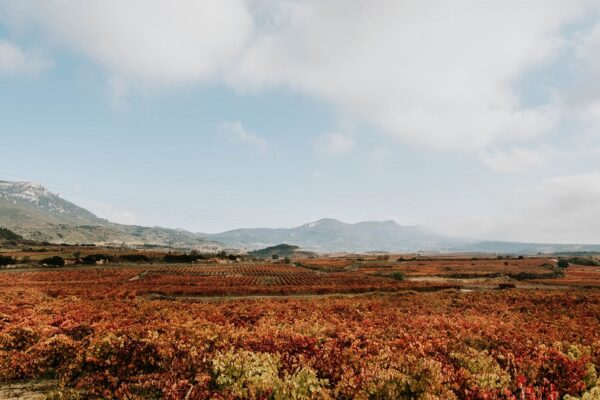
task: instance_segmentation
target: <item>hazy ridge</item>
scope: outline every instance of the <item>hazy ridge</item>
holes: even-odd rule
[[[423,226],[402,226],[393,221],[370,221],[351,224],[328,218],[323,219],[292,228],[243,228],[215,234],[195,233],[178,229],[117,224],[98,217],[89,211],[58,196],[37,183],[0,181],[0,226],[7,228],[28,239],[58,243],[124,244],[129,246],[154,245],[210,251],[218,251],[224,248],[231,248],[250,251],[283,243],[298,246],[304,250],[322,252],[366,252],[373,251],[396,252],[472,252],[533,254],[538,253],[600,251],[600,245],[552,244],[468,240],[449,237],[435,233]]]

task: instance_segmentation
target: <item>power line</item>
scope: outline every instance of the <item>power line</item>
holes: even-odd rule
[[[111,201],[115,201],[121,204],[131,206],[139,203],[148,205],[156,210],[162,210],[166,209],[177,210],[185,210],[211,217],[220,218],[229,218],[241,220],[260,221],[260,219],[247,216],[243,216],[227,213],[221,213],[194,207],[176,205],[168,203],[129,196],[117,195],[96,190],[72,186],[61,183],[46,181],[46,183],[59,187],[69,189],[74,196],[82,197],[95,200],[100,196]],[[22,180],[28,180],[28,178],[9,173],[3,172],[3,175]]]

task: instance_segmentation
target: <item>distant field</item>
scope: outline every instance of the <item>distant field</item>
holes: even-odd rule
[[[487,259],[435,259],[404,261],[318,259],[300,260],[293,264],[264,262],[243,262],[187,264],[143,263],[111,263],[101,266],[69,266],[62,268],[45,268],[10,270],[0,276],[0,287],[34,288],[50,295],[83,294],[89,295],[127,293],[134,296],[151,294],[169,296],[222,296],[277,295],[388,292],[412,290],[423,291],[457,288],[474,289],[492,289],[507,283],[526,288],[542,286],[546,288],[561,287],[565,285],[586,287],[600,285],[600,267],[588,267],[573,265],[558,276],[554,260],[546,258],[514,258],[509,260]]]
[[[417,290],[452,288],[452,284],[399,281],[383,276],[371,276],[360,273],[345,272],[339,273],[324,273],[284,264],[239,263],[228,265],[194,265],[186,264],[164,265],[157,264],[137,265],[125,265],[114,267],[86,267],[45,270],[9,272],[0,275],[0,288],[18,287],[35,289],[50,295],[65,295],[72,294],[88,296],[127,293],[131,295],[155,294],[181,296],[279,295],[339,293],[357,293],[377,291],[391,291],[412,289]]]

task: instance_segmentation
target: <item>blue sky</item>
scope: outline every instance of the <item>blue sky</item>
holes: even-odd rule
[[[117,222],[178,227],[198,232],[214,232],[240,227],[290,227],[328,216],[350,222],[393,219],[401,224],[423,224],[441,232],[469,237],[540,241],[600,242],[600,55],[600,4],[596,1],[511,1],[496,5],[467,1],[450,5],[446,2],[279,1],[240,0],[163,2],[119,1],[66,2],[59,0],[0,0],[0,179],[36,181],[99,215]]]

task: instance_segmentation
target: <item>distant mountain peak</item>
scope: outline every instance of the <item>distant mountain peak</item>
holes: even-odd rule
[[[207,241],[195,234],[181,230],[176,230],[158,227],[151,228],[147,227],[115,224],[100,218],[89,211],[54,194],[41,184],[34,182],[22,182],[0,181],[0,227],[4,227],[28,239],[66,243],[123,243],[136,245],[147,244],[177,246],[185,248],[191,248],[215,250],[222,248],[220,244]]]
[[[3,195],[27,200],[33,203],[39,202],[41,197],[54,196],[51,192],[46,189],[43,185],[35,182],[18,182],[0,181],[0,191]]]
[[[20,182],[0,181],[0,199],[4,199],[16,205],[17,203],[21,205],[49,213],[61,219],[67,218],[70,220],[60,222],[68,222],[72,219],[94,223],[98,223],[98,218],[90,212],[66,200],[51,192],[45,187],[39,183],[26,181]]]
[[[305,250],[328,251],[341,251],[356,252],[376,250],[391,251],[414,251],[424,248],[430,249],[445,248],[457,244],[454,240],[438,235],[418,226],[402,226],[392,220],[380,221],[367,221],[355,223],[347,223],[331,218],[324,218],[300,226],[288,229],[270,229],[266,228],[238,230],[209,235],[207,237],[221,242],[233,247],[253,249],[271,246],[281,243],[287,243],[298,245]]]
[[[310,228],[314,228],[327,226],[340,225],[345,225],[345,223],[336,219],[330,218],[323,218],[303,225],[300,227]]]
[[[323,218],[303,225],[299,228],[336,228],[358,226],[369,226],[367,225],[375,226],[402,227],[397,222],[393,220],[375,221],[365,221],[354,223],[349,223],[341,221],[337,219],[331,218]]]

